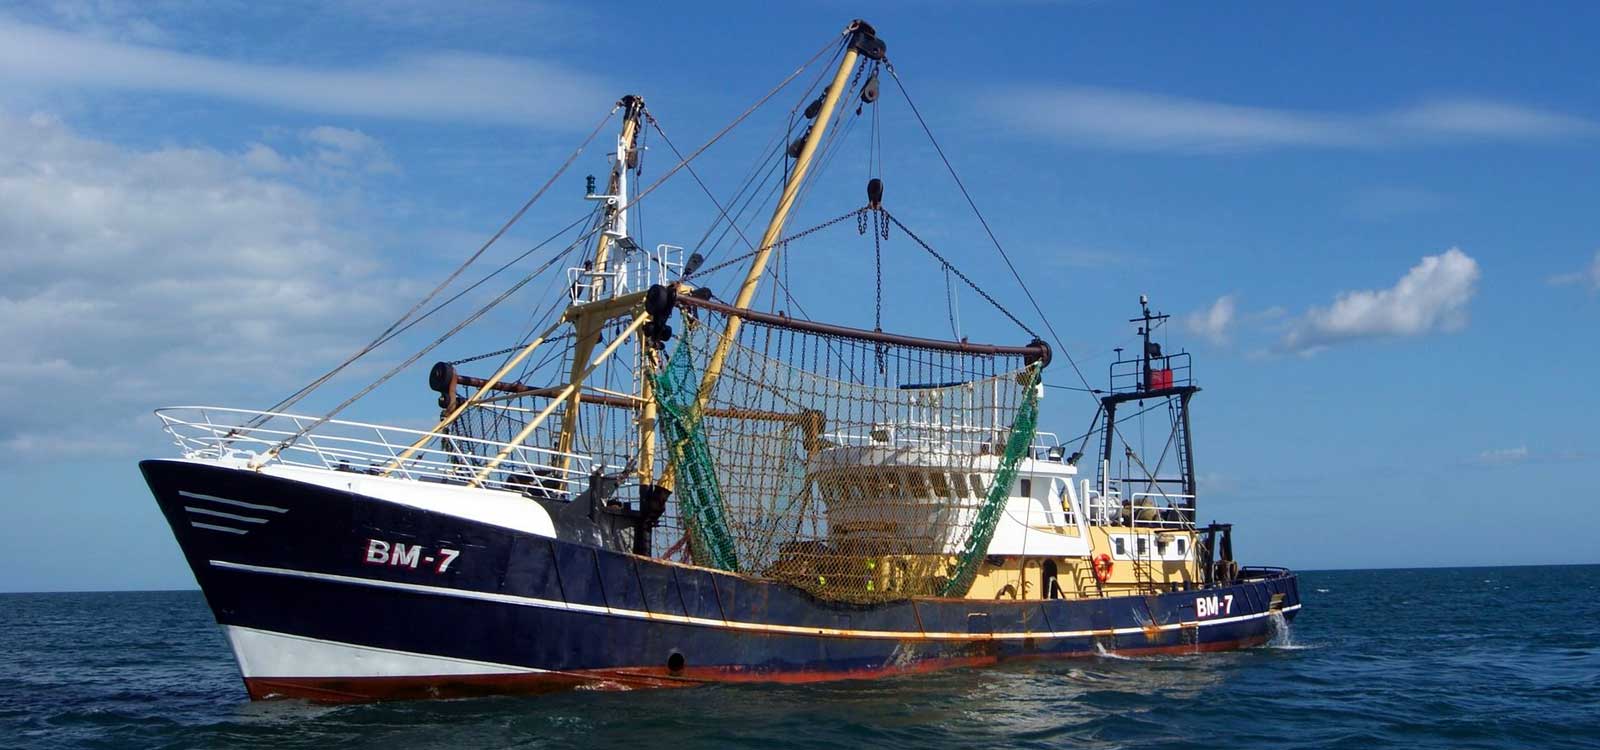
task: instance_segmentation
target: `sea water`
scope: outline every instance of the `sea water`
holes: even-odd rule
[[[278,748],[424,750],[435,748],[654,747],[864,748],[881,747],[1262,748],[1600,748],[1600,566],[1308,572],[1300,578],[1304,610],[1292,624],[1280,623],[1269,646],[1231,653],[1136,659],[1102,657],[867,681],[791,686],[736,685],[634,692],[583,691],[543,696],[335,706],[247,700],[226,645],[197,591],[0,595],[0,748]]]

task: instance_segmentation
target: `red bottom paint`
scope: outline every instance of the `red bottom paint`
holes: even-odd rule
[[[741,668],[686,668],[673,673],[663,666],[576,671],[478,675],[450,675],[390,677],[305,677],[245,678],[245,684],[251,700],[299,699],[322,703],[335,703],[473,697],[493,695],[536,694],[569,690],[623,690],[693,686],[712,682],[801,683],[874,678],[996,665],[1000,660],[993,656],[965,656],[921,661],[913,664],[866,670],[837,671],[829,670],[763,671]],[[1241,649],[1265,644],[1271,636],[1263,635],[1238,640],[1203,644],[1119,649],[1111,653],[1118,656],[1144,656],[1186,654]],[[1041,654],[1007,658],[1005,662],[1093,658],[1096,654],[1081,652],[1057,655]]]

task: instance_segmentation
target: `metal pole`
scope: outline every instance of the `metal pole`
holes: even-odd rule
[[[421,438],[396,457],[380,472],[380,476],[387,476],[424,445],[455,421],[466,409],[479,402],[514,368],[526,359],[533,351],[544,343],[563,323],[558,321],[523,349],[496,372],[471,396],[459,404],[426,435]]]
[[[821,141],[860,55],[853,46],[847,46],[833,81],[827,90],[822,107],[809,131],[790,178],[775,209],[745,278],[734,301],[734,308],[748,308],[771,255],[773,245],[779,238]],[[709,398],[743,320],[736,316],[730,316],[720,341],[707,363],[695,406],[695,413],[703,408]]]
[[[531,421],[483,468],[469,484],[471,486],[481,486],[489,474],[546,419],[575,392],[581,383],[601,364],[607,359],[649,319],[648,313],[640,313],[622,334],[618,336],[570,383]]]

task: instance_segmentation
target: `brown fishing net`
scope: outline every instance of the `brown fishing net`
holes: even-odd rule
[[[706,370],[730,322],[726,314],[693,308],[654,382],[663,446],[675,480],[676,499],[695,563],[783,580],[824,599],[869,602],[923,595],[961,595],[969,585],[1010,489],[1017,463],[1032,443],[1037,407],[1037,368],[1020,349],[1001,351],[935,349],[912,340],[879,340],[791,328],[781,323],[743,321],[719,371],[709,378]]]

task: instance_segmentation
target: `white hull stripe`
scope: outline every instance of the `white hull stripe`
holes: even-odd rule
[[[267,523],[266,519],[252,517],[229,513],[191,506],[184,506],[187,512],[228,519],[249,523],[258,524]]]
[[[723,620],[564,602],[546,599],[303,571],[212,560],[209,564],[218,568],[419,593],[542,608],[757,632],[906,640],[924,639],[969,641],[1038,638],[1063,638],[1134,634],[1151,630],[1164,631],[1190,627],[1203,627],[1227,624],[1272,616],[1273,611],[1145,627],[1129,627],[1104,630],[1042,631],[985,634],[948,632],[894,631],[825,628]],[[1286,612],[1298,610],[1300,605],[1296,604],[1280,610]]]
[[[239,535],[248,534],[247,530],[233,528],[195,521],[191,521],[190,525],[195,528],[232,533]]]
[[[547,671],[535,668],[373,647],[238,626],[224,626],[244,678],[409,677],[455,675],[492,675],[540,673]]]
[[[288,509],[279,507],[246,502],[204,494],[181,490],[178,494],[185,497],[206,501],[215,502],[249,509],[279,513],[286,513]]]

